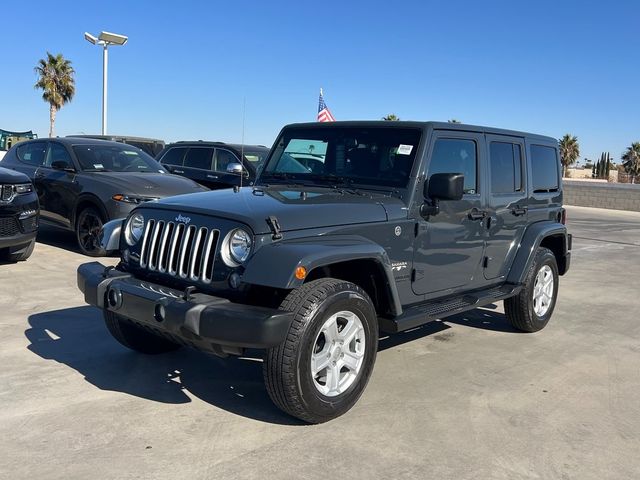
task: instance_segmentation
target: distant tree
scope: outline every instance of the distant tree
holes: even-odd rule
[[[456,119],[451,119],[447,121],[449,122],[447,123],[460,123],[462,122]]]
[[[595,162],[592,167],[592,178],[596,178],[596,167],[597,169]]]
[[[312,154],[313,154],[314,149],[315,151],[315,146],[312,144],[311,143],[308,147],[309,153]]]
[[[50,105],[50,122],[49,137],[53,137],[56,114],[65,104],[71,101],[75,93],[75,82],[74,77],[75,71],[71,66],[71,62],[64,58],[62,54],[53,55],[47,51],[47,58],[39,60],[37,65],[34,69],[38,76],[38,80],[34,86],[34,88],[43,90],[42,99]]]
[[[559,141],[560,153],[561,161],[563,169],[563,176],[566,176],[566,169],[575,162],[578,158],[580,154],[578,141],[577,137],[569,134],[565,134]]]
[[[400,119],[399,117],[394,114],[389,114],[383,117],[382,116],[382,120],[389,121],[399,121]]]
[[[640,175],[640,142],[633,142],[627,149],[627,150],[622,156],[624,171],[635,178]]]

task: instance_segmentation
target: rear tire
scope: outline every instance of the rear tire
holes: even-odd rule
[[[110,311],[104,310],[104,318],[106,327],[115,339],[124,346],[135,351],[146,354],[158,354],[170,352],[182,347],[178,344],[149,332],[129,321],[125,318]]]
[[[550,319],[556,303],[559,282],[558,269],[555,255],[548,248],[540,247],[536,253],[534,259],[525,279],[524,285],[519,294],[504,301],[505,312],[508,319],[514,328],[526,332],[537,332],[546,326]]]
[[[279,308],[295,314],[286,339],[282,344],[268,350],[263,372],[267,391],[275,405],[288,414],[310,423],[322,423],[344,414],[356,403],[368,383],[376,358],[378,343],[378,327],[375,309],[367,294],[355,284],[341,280],[328,278],[312,281],[289,293]]]

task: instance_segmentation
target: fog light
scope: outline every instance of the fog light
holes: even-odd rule
[[[232,273],[230,277],[229,278],[229,284],[231,288],[235,289],[239,288],[241,281],[241,276],[237,273]]]
[[[121,307],[122,303],[122,293],[117,289],[113,288],[108,291],[107,296],[107,301],[109,306],[113,309],[117,309]]]
[[[160,304],[156,304],[154,311],[154,317],[156,321],[161,322],[165,320],[166,314],[166,313],[164,305]]]

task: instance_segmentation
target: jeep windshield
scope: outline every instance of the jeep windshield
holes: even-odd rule
[[[136,148],[125,145],[116,145],[104,142],[106,144],[87,144],[75,145],[72,147],[82,168],[83,171],[106,172],[158,172],[165,173],[164,168],[146,153]]]
[[[416,128],[382,127],[330,127],[298,128],[286,129],[277,141],[276,146],[261,176],[260,183],[283,182],[290,183],[387,187],[394,188],[405,188],[414,162],[421,136],[421,130]]]

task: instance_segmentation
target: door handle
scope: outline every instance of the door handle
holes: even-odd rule
[[[207,174],[206,177],[210,179],[217,179],[220,178],[216,175]]]
[[[527,207],[521,207],[516,205],[513,209],[512,207],[511,213],[516,216],[521,216],[526,214],[528,210]]]
[[[471,220],[482,220],[486,217],[487,213],[486,211],[481,211],[476,208],[473,208],[468,214],[468,218]]]
[[[183,174],[184,172],[183,170],[173,169],[172,172],[174,173]]]

